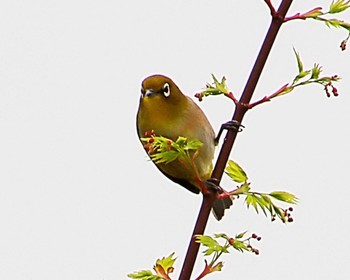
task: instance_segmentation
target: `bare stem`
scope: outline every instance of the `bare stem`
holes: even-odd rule
[[[249,104],[265,64],[279,30],[284,21],[285,16],[293,0],[282,0],[277,12],[272,17],[272,21],[253,68],[246,84],[246,86],[239,101],[236,105],[232,120],[238,121],[240,124],[242,121],[244,116],[248,109],[244,104]],[[199,243],[196,242],[194,235],[203,234],[207,223],[210,212],[217,195],[216,193],[211,192],[211,193],[203,195],[203,201],[191,239],[181,272],[179,279],[182,280],[189,280],[191,276],[199,249]],[[225,167],[238,132],[234,130],[229,130],[227,133],[214,169],[211,177],[219,184],[221,180]],[[271,2],[269,1],[264,1],[268,4]],[[270,11],[272,6],[269,5]]]

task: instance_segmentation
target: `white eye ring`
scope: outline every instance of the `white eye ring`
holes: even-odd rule
[[[169,97],[170,95],[170,85],[167,83],[165,83],[163,87],[163,93],[165,97]]]

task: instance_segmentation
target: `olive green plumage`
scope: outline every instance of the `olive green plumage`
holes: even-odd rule
[[[145,79],[142,83],[140,103],[137,115],[137,129],[139,138],[144,137],[146,132],[153,130],[156,134],[169,138],[175,141],[179,136],[185,137],[189,140],[196,139],[204,144],[199,148],[198,154],[195,158],[195,164],[201,181],[209,180],[212,170],[212,162],[214,154],[215,144],[215,134],[213,129],[203,112],[193,100],[183,94],[174,82],[168,77],[161,75],[154,75]],[[193,170],[187,169],[178,161],[156,164],[160,171],[173,181],[181,185],[192,192],[199,193],[201,188]],[[230,206],[223,203],[215,203],[220,208],[226,208]],[[218,209],[222,214],[224,209]],[[219,219],[222,217],[215,216]],[[214,214],[216,212],[214,206]]]

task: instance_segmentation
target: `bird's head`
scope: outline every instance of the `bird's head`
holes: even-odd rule
[[[154,102],[175,104],[181,101],[185,97],[180,90],[173,81],[169,78],[165,76],[161,75],[152,75],[143,80],[141,90],[141,100],[148,100],[153,103]]]

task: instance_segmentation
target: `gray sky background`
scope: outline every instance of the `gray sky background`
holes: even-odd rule
[[[105,280],[126,279],[128,273],[142,269],[151,269],[156,259],[175,251],[178,258],[174,278],[178,276],[202,198],[194,195],[166,179],[148,160],[136,136],[135,121],[142,79],[151,74],[160,73],[170,76],[186,94],[192,96],[211,80],[210,74],[227,77],[230,88],[238,95],[243,88],[270,22],[269,12],[263,0],[247,1],[159,1],[75,1],[26,1],[12,0],[1,3],[0,16],[0,279],[14,280],[23,279],[64,279]],[[339,43],[348,35],[342,29],[330,29],[321,23],[310,21],[294,21],[283,26],[255,93],[255,100],[272,92],[293,79],[297,70],[292,46],[299,50],[306,69],[316,62],[324,66],[324,75],[338,74],[343,78],[337,86],[340,94],[339,98],[327,98],[321,86],[307,86],[248,112],[244,120],[245,130],[239,135],[231,157],[242,165],[250,178],[253,189],[259,191],[286,190],[298,195],[300,201],[293,214],[295,222],[289,225],[270,223],[269,219],[246,208],[241,198],[219,223],[211,216],[207,230],[208,234],[225,232],[233,235],[246,229],[263,237],[258,245],[261,255],[233,253],[224,257],[225,266],[223,272],[211,275],[208,279],[302,279],[341,279],[350,274],[349,201],[350,192],[348,180],[349,158],[350,51],[340,52]],[[218,97],[205,99],[201,104],[216,131],[221,123],[231,118],[233,108],[228,99]],[[320,6],[329,7],[330,0],[295,1],[288,15]],[[194,274],[198,275],[203,267],[203,258],[199,257]],[[348,12],[340,16],[349,22],[350,16]],[[229,180],[224,180],[223,185],[230,190]]]

